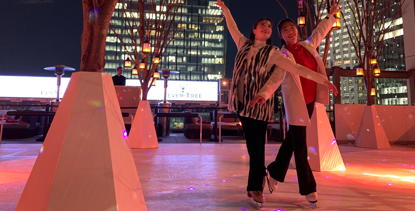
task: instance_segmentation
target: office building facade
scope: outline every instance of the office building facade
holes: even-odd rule
[[[342,24],[342,28],[338,30],[333,30],[330,41],[330,48],[327,60],[327,67],[338,66],[343,69],[355,69],[359,64],[352,41],[350,39],[344,21],[348,22],[348,24],[353,24],[354,19],[353,17],[354,13],[348,7],[344,1],[339,3],[343,9],[344,19],[341,20]],[[391,24],[390,32],[385,35],[384,42],[384,48],[382,53],[378,58],[378,64],[382,71],[406,71],[405,65],[405,61],[403,29],[403,19],[400,17]],[[374,104],[387,105],[408,105],[407,83],[407,79],[385,78],[375,78],[373,84],[376,89],[376,95],[374,100]],[[366,98],[367,92],[363,77],[342,77],[340,91],[342,104],[366,104]],[[400,0],[395,0],[395,2],[390,8],[390,12],[389,17],[383,17],[389,19],[399,10]],[[324,53],[325,40],[324,39],[319,50],[322,57]],[[390,21],[386,21],[386,24],[390,24]],[[322,15],[327,15],[324,11]]]
[[[174,39],[166,50],[158,67],[159,70],[168,69],[179,71],[179,74],[172,74],[169,79],[184,80],[216,80],[221,78],[225,75],[226,37],[226,32],[225,21],[223,21],[222,10],[214,4],[217,1],[207,0],[187,0],[185,5],[179,9],[178,15],[182,17],[181,21],[177,21],[177,25],[178,29]],[[116,68],[123,65],[127,55],[122,44],[114,33],[110,30],[107,37],[106,48],[106,56],[105,54],[106,64],[104,70],[105,73],[116,74]],[[111,25],[122,38],[128,42],[128,35],[126,31],[124,16],[121,3],[118,3],[113,14]],[[123,75],[131,79],[131,69],[125,69]],[[146,14],[148,18],[156,18],[154,14]],[[157,11],[164,8],[156,7]]]

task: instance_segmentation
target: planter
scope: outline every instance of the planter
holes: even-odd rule
[[[58,210],[62,211],[83,210],[147,210],[137,172],[131,151],[127,145],[123,136],[125,130],[111,75],[95,72],[80,72],[72,74],[70,83],[63,99],[57,111],[53,122],[42,147],[17,206],[16,210],[20,211],[33,210],[31,211]]]
[[[374,120],[378,119],[380,121],[376,124],[382,124],[388,142],[392,143],[415,144],[415,106],[401,106],[379,105],[374,105],[372,106],[376,111],[377,115],[374,115],[375,119]],[[337,142],[354,144],[357,137],[366,105],[346,104],[335,104],[335,114],[336,136]],[[366,129],[372,130],[369,128],[363,128]]]
[[[149,101],[145,100],[141,100],[139,104],[133,121],[127,141],[131,149],[132,148],[157,148],[159,147],[156,133],[153,121],[153,118],[150,106]]]
[[[309,163],[312,170],[320,172],[323,171],[342,171],[346,170],[344,163],[342,158],[335,138],[326,112],[325,106],[316,102],[315,107],[313,114],[311,118],[311,126],[307,126],[307,140]]]

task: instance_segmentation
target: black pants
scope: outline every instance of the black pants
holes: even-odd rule
[[[241,116],[239,116],[245,136],[248,154],[249,154],[249,173],[248,180],[247,191],[263,191],[263,180],[266,175],[265,160],[265,145],[266,133],[268,122]]]
[[[281,146],[275,161],[270,164],[267,168],[269,172],[271,177],[280,182],[284,182],[284,181],[289,165],[293,152],[294,152],[295,163],[296,165],[297,175],[299,187],[299,191],[301,195],[306,195],[313,192],[316,192],[316,183],[311,169],[309,165],[307,157],[306,130],[306,126],[289,125],[289,130],[286,137]],[[314,110],[314,102],[307,104],[307,107],[310,118]]]

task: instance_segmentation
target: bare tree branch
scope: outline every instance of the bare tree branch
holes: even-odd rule
[[[366,83],[368,105],[372,104],[373,100],[370,96],[370,90],[372,86],[373,76],[371,69],[370,59],[373,57],[378,58],[381,54],[384,48],[385,36],[391,32],[391,28],[395,26],[395,22],[402,13],[402,4],[398,3],[397,8],[393,8],[396,4],[396,0],[375,0],[367,1],[351,0],[345,2],[351,13],[349,18],[350,23],[346,21],[345,14],[341,13],[344,21],[345,19],[345,23],[350,40],[351,41],[360,64],[364,64],[365,72],[364,78]],[[394,13],[392,9],[398,10]]]
[[[323,62],[326,66],[327,63],[328,51],[329,51],[330,43],[331,32],[329,32],[326,36],[325,46],[324,51],[323,58]],[[330,5],[329,0],[324,1],[326,2],[326,6],[327,12],[327,14],[329,10],[330,12]]]
[[[276,0],[284,11],[286,15],[286,19],[287,18],[289,17],[287,11],[284,6],[283,6],[279,0]]]
[[[125,31],[120,33],[112,27],[112,31],[117,37],[124,48],[125,52],[137,67],[142,59],[146,64],[145,70],[138,69],[139,73],[138,76],[143,92],[143,100],[147,99],[147,93],[151,87],[151,83],[154,79],[151,77],[156,70],[158,65],[153,63],[154,57],[157,56],[161,59],[174,36],[177,31],[177,22],[181,21],[182,13],[178,16],[178,12],[186,2],[185,0],[158,0],[160,1],[152,0],[148,1],[144,0],[120,0],[122,7],[120,10],[123,15],[125,23]],[[146,41],[150,41],[152,48],[152,53],[148,54],[142,51],[142,44]],[[124,39],[129,39],[129,42],[125,42]]]

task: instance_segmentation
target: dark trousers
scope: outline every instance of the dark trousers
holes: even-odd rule
[[[247,191],[263,191],[263,180],[266,175],[265,160],[265,145],[266,131],[268,123],[269,122],[257,120],[250,118],[239,116],[245,136],[246,140],[247,149],[249,156],[249,173],[248,180]]]
[[[267,168],[269,172],[271,177],[280,182],[284,182],[285,177],[288,169],[293,152],[295,160],[298,182],[299,186],[299,191],[301,195],[306,195],[313,192],[316,192],[316,183],[311,169],[308,162],[307,148],[306,137],[306,126],[289,125],[289,130],[286,137],[281,146],[275,161],[270,164]],[[310,118],[314,110],[314,102],[307,104],[307,107]]]

